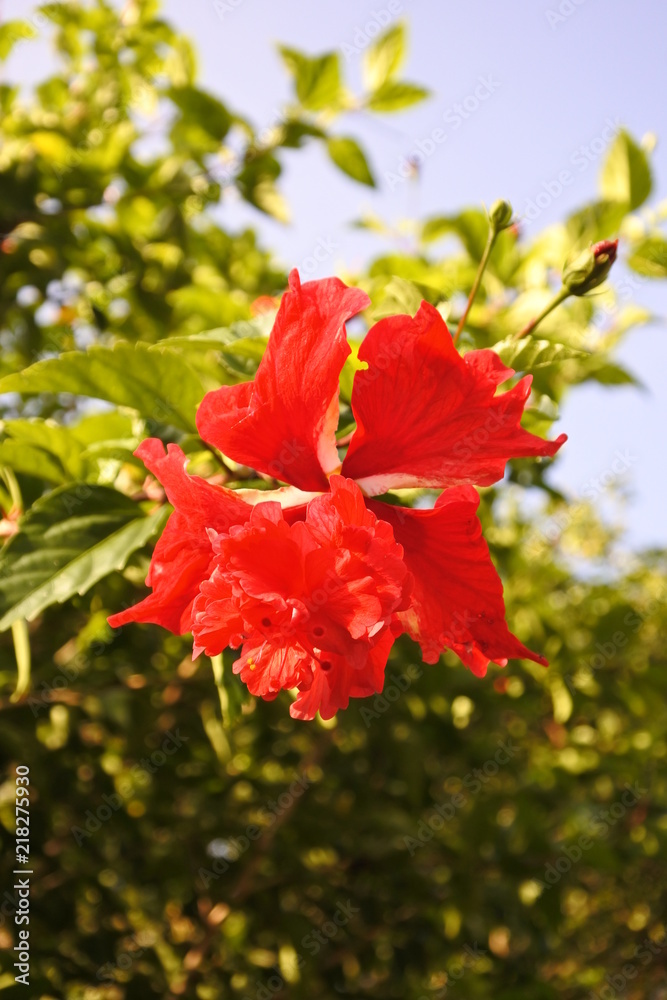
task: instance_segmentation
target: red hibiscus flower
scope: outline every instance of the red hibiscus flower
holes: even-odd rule
[[[330,717],[350,699],[381,691],[385,664],[394,638],[403,631],[420,643],[425,661],[436,662],[443,649],[451,647],[475,674],[484,675],[490,661],[504,665],[511,656],[547,662],[524,646],[507,628],[501,582],[492,564],[476,513],[479,499],[471,484],[488,485],[501,478],[511,457],[553,456],[566,437],[548,443],[521,428],[520,421],[530,389],[530,375],[499,395],[496,388],[514,374],[490,349],[458,354],[439,311],[424,302],[415,317],[397,316],[378,322],[365,337],[358,356],[368,367],[355,373],[351,404],[357,425],[341,465],[336,439],[340,374],[350,351],[344,323],[370,303],[366,295],[334,278],[302,284],[294,271],[254,381],[209,392],[198,410],[197,424],[202,438],[236,461],[290,485],[273,492],[231,491],[186,474],[186,458],[177,446],[147,440],[136,452],[162,483],[175,510],[156,549],[147,582],[154,592],[137,606],[110,618],[113,627],[129,621],[152,621],[179,633],[194,631],[196,650],[215,655],[228,645],[243,648],[235,668],[252,692],[271,699],[284,687],[300,690],[290,714],[298,718]],[[402,486],[444,489],[432,510],[405,508],[371,498]]]
[[[394,637],[395,612],[407,608],[411,579],[390,525],[366,508],[361,491],[354,482],[333,475],[330,492],[310,501],[304,519],[289,525],[278,502],[263,502],[254,507],[248,521],[221,535],[211,534],[215,556],[213,572],[202,584],[192,612],[196,653],[219,654],[227,645],[244,648],[234,667],[253,694],[273,699],[281,689],[298,688],[301,693],[292,707],[294,717],[312,718],[318,709],[324,718],[330,718],[353,697],[368,695],[382,690],[384,668]]]

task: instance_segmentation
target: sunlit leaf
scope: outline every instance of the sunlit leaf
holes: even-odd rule
[[[586,352],[581,351],[564,344],[534,338],[529,335],[520,339],[509,338],[493,345],[493,350],[497,352],[504,363],[516,371],[529,372],[537,368],[545,367],[576,358],[586,357]]]
[[[334,52],[311,58],[291,48],[280,46],[280,52],[284,62],[294,78],[297,97],[305,109],[319,111],[337,104],[342,94],[342,87],[338,52]]]
[[[375,182],[364,153],[356,141],[349,137],[333,137],[327,140],[327,149],[332,160],[342,171],[355,180],[363,184],[374,187]]]
[[[614,141],[604,163],[600,179],[600,189],[604,198],[614,201],[626,203],[631,210],[638,208],[649,196],[652,186],[651,172],[647,156],[638,144],[625,131],[621,131]]]
[[[367,49],[364,54],[363,64],[364,82],[367,88],[372,91],[376,91],[401,69],[406,53],[405,26],[399,23],[392,26],[371,45]]]
[[[47,393],[67,393],[90,397],[133,408],[146,417],[162,424],[169,424],[188,430],[195,430],[195,413],[204,391],[198,376],[179,359],[168,352],[152,352],[146,344],[119,342],[112,347],[93,347],[84,352],[67,352],[55,358],[38,362],[24,371],[0,379],[0,393],[15,392],[24,394]]]
[[[79,484],[59,488],[36,502],[20,520],[18,533],[12,537],[0,556],[0,632],[5,630],[18,620],[24,618],[30,621],[52,604],[64,602],[76,594],[83,594],[108,573],[123,569],[132,553],[143,546],[162,529],[167,515],[166,508],[155,515],[145,515],[135,502],[108,487]]]
[[[405,109],[419,103],[429,96],[429,91],[422,87],[408,82],[388,81],[370,95],[368,102],[369,109],[379,113],[398,111]]]

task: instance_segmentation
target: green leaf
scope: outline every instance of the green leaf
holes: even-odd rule
[[[340,377],[340,398],[350,405],[355,373],[366,367],[366,363],[359,361],[358,352],[361,345],[360,341],[347,338],[352,352],[346,359]]]
[[[313,111],[318,111],[337,106],[342,96],[342,88],[338,53],[332,52],[319,57],[310,58],[293,49],[282,46],[279,49],[285,64],[294,78],[297,97],[304,108]]]
[[[136,195],[132,194],[120,199],[116,207],[116,211],[120,225],[131,237],[144,241],[148,240],[160,234],[160,211],[158,205],[151,199],[143,195]]]
[[[380,304],[373,311],[373,322],[382,318],[398,314],[406,314],[413,316],[419,309],[424,297],[422,293],[414,282],[394,275],[387,283],[383,290],[384,296]]]
[[[266,153],[254,157],[247,162],[236,178],[236,182],[243,197],[251,204],[282,222],[289,222],[289,209],[285,198],[274,184],[282,169],[280,163],[271,155]]]
[[[367,106],[370,110],[382,113],[402,110],[422,101],[429,96],[429,91],[422,87],[406,82],[400,82],[388,81],[370,95]]]
[[[191,86],[172,89],[169,93],[170,98],[183,113],[183,119],[187,122],[195,124],[205,132],[213,140],[218,144],[222,141],[232,124],[232,118],[225,106],[216,98],[201,90]]]
[[[4,423],[3,430],[5,437],[0,443],[0,465],[5,465],[22,474],[39,477],[58,484],[84,478],[81,455],[84,449],[81,443],[76,440],[71,428],[62,426],[51,421],[29,420],[15,420]]]
[[[365,86],[372,91],[376,91],[400,70],[406,56],[406,39],[405,26],[400,23],[393,26],[376,40],[365,52],[363,62],[363,74]]]
[[[145,515],[134,501],[110,488],[78,484],[58,489],[37,501],[20,520],[18,533],[12,537],[0,555],[0,631],[4,631],[20,619],[32,620],[49,606],[66,601],[75,594],[83,594],[107,574],[124,569],[130,555],[160,531],[168,515],[168,508],[163,508],[157,514]]]
[[[629,266],[636,272],[648,277],[657,278],[667,278],[667,240],[661,237],[653,236],[645,239],[635,246],[628,260]]]
[[[66,352],[58,357],[38,362],[24,371],[0,378],[0,393],[15,392],[26,394],[49,393],[68,393],[90,397],[133,408],[149,419],[190,431],[195,430],[195,412],[204,392],[200,379],[182,360],[167,352],[154,352],[144,343],[133,344],[121,341],[111,347],[93,347],[84,352]]]
[[[603,165],[600,181],[600,187],[603,197],[609,200],[626,203],[631,211],[637,208],[647,199],[651,191],[652,183],[650,167],[645,153],[626,132],[621,131],[616,138]]]
[[[190,359],[190,364],[199,370],[203,366],[210,369],[210,352],[214,351],[219,354],[225,373],[233,376],[233,381],[246,380],[253,377],[265,351],[272,322],[272,317],[266,316],[250,321],[240,321],[226,328],[220,328],[193,335],[168,338],[151,347],[152,351],[169,350],[181,354]]]
[[[643,389],[643,384],[629,372],[619,365],[609,362],[605,362],[586,375],[586,380],[592,380],[604,385],[632,385]]]
[[[569,360],[588,356],[586,352],[575,349],[567,345],[544,340],[538,340],[528,336],[517,340],[509,338],[494,345],[492,349],[498,353],[503,363],[517,371],[526,372]]]
[[[488,217],[485,212],[475,208],[465,210],[455,216],[436,216],[426,221],[422,228],[421,238],[425,242],[431,242],[448,235],[455,235],[460,239],[469,255],[474,261],[479,262],[483,254],[487,239],[489,227]]]
[[[249,703],[250,697],[248,690],[233,673],[232,653],[227,649],[224,654],[219,654],[210,658],[216,686],[218,690],[222,718],[225,729],[231,729],[241,717],[243,705]]]
[[[332,160],[342,171],[355,180],[363,184],[374,187],[375,181],[369,167],[364,153],[356,141],[349,137],[333,137],[327,140],[327,149]]]
[[[621,225],[628,211],[628,203],[607,200],[590,203],[568,217],[566,224],[568,238],[571,245],[585,246],[603,239],[612,238],[618,234]]]
[[[188,354],[221,349],[232,346],[241,341],[256,339],[264,343],[269,334],[274,317],[267,315],[258,317],[252,320],[242,320],[232,324],[228,327],[222,327],[187,336],[175,336],[166,338],[151,346],[150,351],[160,351],[166,349],[182,351]]]
[[[0,25],[0,60],[4,61],[11,53],[14,46],[21,41],[37,37],[38,32],[30,23],[25,21],[13,20]]]

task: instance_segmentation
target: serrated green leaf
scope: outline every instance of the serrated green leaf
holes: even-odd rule
[[[120,341],[112,347],[93,347],[84,352],[67,352],[56,358],[40,361],[23,371],[0,379],[0,393],[15,392],[25,394],[48,393],[68,393],[95,398],[135,409],[149,419],[190,431],[195,430],[195,413],[204,393],[200,379],[183,361],[170,352],[154,352],[144,343],[133,344]]]
[[[342,171],[355,180],[363,184],[374,187],[375,181],[371,172],[364,153],[356,141],[349,137],[333,137],[327,140],[327,149],[332,160]]]
[[[334,107],[338,104],[342,95],[339,58],[338,53],[334,52],[311,58],[293,49],[282,46],[279,49],[285,64],[294,78],[297,97],[304,108],[313,111],[318,111]]]
[[[400,70],[405,58],[406,50],[406,37],[405,26],[400,23],[393,26],[376,40],[365,52],[363,62],[363,76],[365,86],[372,91],[376,91]]]
[[[263,340],[268,336],[273,321],[272,317],[262,316],[252,320],[243,320],[232,324],[228,327],[221,327],[188,336],[179,336],[169,337],[151,346],[150,351],[176,350],[187,353],[217,350],[251,339]]]
[[[428,97],[430,92],[425,88],[406,82],[388,81],[370,95],[367,105],[370,110],[381,113],[397,111],[413,106]]]
[[[520,372],[529,372],[533,370],[566,361],[587,356],[586,352],[581,351],[564,344],[543,340],[537,340],[528,336],[517,340],[509,338],[493,345],[493,349],[500,357],[504,364]]]
[[[170,350],[187,358],[189,364],[206,378],[213,377],[224,383],[245,381],[253,377],[265,351],[273,317],[265,316],[249,321],[240,321],[228,327],[224,327],[189,336],[168,338],[151,347],[152,351]]]
[[[0,631],[4,631],[20,619],[32,620],[49,606],[66,601],[75,594],[83,594],[107,574],[124,568],[130,555],[160,531],[168,514],[166,507],[154,515],[145,515],[134,501],[110,488],[79,484],[59,488],[36,502],[19,521],[19,532],[12,537],[0,556]]]
[[[603,197],[609,200],[627,204],[630,210],[638,208],[647,198],[651,192],[652,182],[650,167],[646,154],[637,144],[628,133],[621,130],[614,141],[603,165],[600,181],[600,187]]]

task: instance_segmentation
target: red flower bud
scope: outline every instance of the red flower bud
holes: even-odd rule
[[[601,241],[580,253],[565,265],[563,273],[563,283],[570,293],[579,296],[584,295],[602,283],[606,278],[617,256],[618,239]]]

